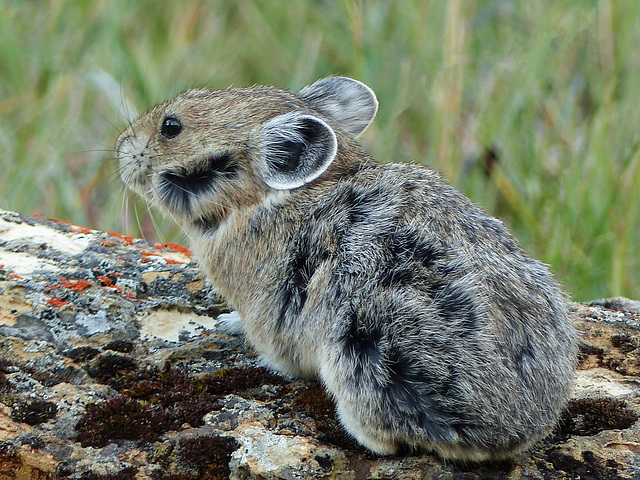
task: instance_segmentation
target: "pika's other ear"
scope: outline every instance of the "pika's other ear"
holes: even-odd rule
[[[325,122],[314,116],[297,112],[291,112],[274,118],[263,125],[259,133],[260,143],[260,155],[258,167],[265,183],[272,188],[281,190],[297,188],[317,178],[326,170],[335,157],[337,150],[337,141],[335,133]]]
[[[370,124],[377,113],[378,103],[375,93],[364,83],[345,77],[328,77],[305,87],[298,93],[298,97],[307,102],[322,113],[334,119],[344,132],[354,138],[360,135]]]

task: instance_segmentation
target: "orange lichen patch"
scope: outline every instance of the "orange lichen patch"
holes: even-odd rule
[[[151,259],[147,257],[152,256],[160,256],[160,254],[155,252],[152,252],[146,249],[144,249],[139,252],[144,256],[140,261],[140,263],[147,263],[151,261]]]
[[[5,275],[11,278],[22,280],[23,278],[23,277],[15,273],[10,272],[6,272]],[[4,265],[0,265],[0,270],[4,270],[5,266]]]
[[[108,235],[118,238],[124,242],[130,245],[133,245],[134,241],[133,237],[114,232],[108,232],[107,231]]]
[[[182,253],[187,256],[190,257],[192,256],[192,251],[188,248],[178,244],[168,242],[170,243],[163,243],[164,247],[175,251],[178,252]]]
[[[88,234],[95,233],[94,230],[76,224],[68,221],[66,221],[51,217],[47,217],[35,214],[31,215],[38,218],[42,218],[56,223],[70,226],[73,233],[77,233]]]
[[[68,280],[65,276],[59,277],[61,283],[49,286],[48,285],[48,290],[53,290],[64,287],[72,290],[78,292],[82,292],[93,285],[89,282],[83,279],[77,280]]]
[[[165,263],[168,265],[180,264],[184,264],[187,262],[182,262],[177,260],[169,259],[165,259]]]
[[[106,274],[102,274],[96,275],[96,279],[105,287],[113,288],[117,290],[118,292],[122,294],[124,290],[120,286],[116,285],[117,279],[121,274],[117,272],[109,272]]]
[[[91,283],[85,280],[80,279],[80,280],[69,282],[63,282],[63,285],[68,288],[72,290],[77,292],[81,292],[85,290],[90,287],[91,287]]]
[[[117,280],[110,276],[104,275],[98,275],[96,278],[100,281],[103,286],[111,287],[116,285],[116,281]]]
[[[75,225],[72,224],[72,229],[70,230],[74,233],[87,234],[91,234],[95,232],[93,230],[86,227]]]
[[[54,308],[61,308],[69,304],[69,302],[54,297],[46,301],[46,304]]]
[[[100,275],[96,278],[104,285],[102,286],[112,286],[116,283],[115,282],[113,278],[102,275]]]
[[[188,248],[175,243],[166,243],[162,244],[155,244],[154,248],[158,250],[165,250],[160,254],[164,259],[166,265],[177,265],[186,264],[190,262],[192,254],[192,251]]]
[[[123,296],[129,300],[134,303],[144,303],[145,301],[146,300],[136,298],[134,294],[131,292],[124,294]]]
[[[102,245],[106,247],[110,247],[115,245],[115,243],[114,241],[104,240],[101,243]]]

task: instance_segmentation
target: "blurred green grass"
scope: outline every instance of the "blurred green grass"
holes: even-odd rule
[[[125,193],[117,176],[112,144],[131,116],[191,86],[215,88],[268,84],[296,90],[320,77],[336,74],[352,76],[372,86],[380,99],[380,112],[361,141],[379,161],[419,162],[431,166],[491,213],[505,220],[530,254],[550,264],[556,275],[577,301],[620,294],[640,299],[640,113],[640,2],[630,0],[571,1],[567,0],[419,1],[219,1],[195,2],[52,0],[46,2],[0,1],[0,208],[51,216],[103,230],[116,230],[153,239],[182,241],[179,230],[156,213],[154,226],[146,207]]]

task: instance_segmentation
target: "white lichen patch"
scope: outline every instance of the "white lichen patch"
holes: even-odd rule
[[[94,314],[86,314],[82,312],[79,313],[76,318],[76,322],[80,328],[80,331],[87,336],[90,336],[99,333],[105,333],[110,331],[112,327],[112,323],[108,320],[107,315],[105,310],[100,310]]]
[[[640,390],[640,382],[634,377],[627,377],[603,368],[593,368],[593,369],[578,371],[576,375],[575,385],[578,398],[590,397],[601,398],[609,397],[614,398],[625,398],[631,395],[637,395]]]
[[[220,433],[234,438],[241,446],[232,453],[230,465],[232,471],[251,471],[255,478],[317,478],[328,474],[320,466],[315,458],[319,454],[332,458],[331,463],[340,464],[344,457],[342,453],[330,447],[320,445],[313,438],[299,435],[285,435],[274,432],[273,427],[274,413],[255,400],[248,400],[229,394],[221,403],[222,410],[207,414],[204,419],[205,423],[216,428],[221,428]],[[228,419],[234,419],[238,423],[231,427],[234,422],[229,423]]]
[[[3,240],[9,242],[25,243],[35,245],[44,245],[69,255],[75,255],[81,253],[87,248],[91,241],[88,235],[84,234],[68,235],[40,225],[31,225],[27,223],[18,223],[8,222],[0,218],[0,234]]]
[[[184,313],[177,310],[170,310],[158,309],[145,316],[140,318],[140,334],[141,338],[146,339],[153,337],[159,338],[167,341],[174,342],[182,341],[201,334],[205,330],[211,330],[215,328],[217,324],[217,320],[207,316],[202,316],[192,313]]]
[[[5,271],[24,277],[28,277],[34,272],[39,271],[60,272],[60,267],[52,262],[42,259],[40,259],[26,252],[15,252],[4,250],[0,250],[0,263]]]
[[[241,424],[233,433],[235,438],[242,446],[233,453],[231,463],[239,469],[249,468],[259,478],[267,478],[282,471],[293,472],[304,469],[306,459],[313,459],[318,446],[310,439],[305,437],[280,435],[274,433],[256,421]],[[270,478],[285,478],[276,475]]]

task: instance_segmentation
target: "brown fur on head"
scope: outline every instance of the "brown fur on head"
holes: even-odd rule
[[[371,121],[377,110],[377,102],[372,91],[363,84],[349,79],[335,78],[329,83],[321,81],[304,89],[297,95],[276,88],[260,87],[214,91],[200,89],[187,91],[154,108],[139,119],[119,137],[116,146],[120,160],[121,176],[131,189],[148,200],[159,203],[181,221],[197,224],[215,225],[227,216],[229,208],[248,206],[262,201],[269,191],[295,188],[314,180],[329,168],[338,172],[355,168],[354,159],[367,156],[353,154],[360,147],[350,138],[361,133]],[[345,98],[351,98],[355,105],[344,104]],[[336,89],[341,90],[338,95],[331,92]]]

